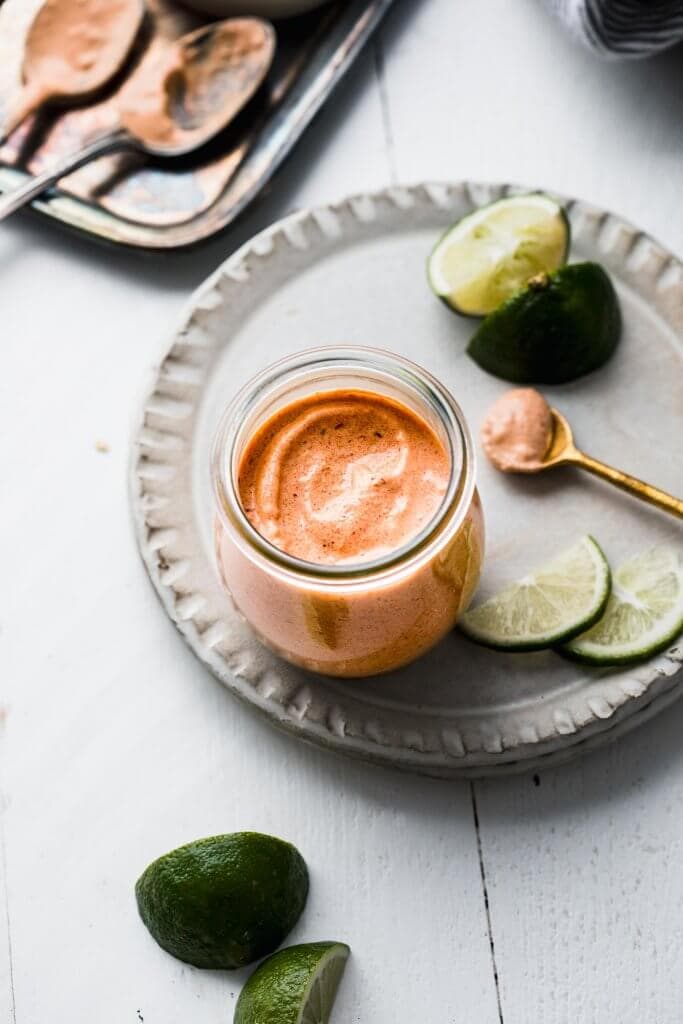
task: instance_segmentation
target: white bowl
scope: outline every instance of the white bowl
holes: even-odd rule
[[[236,15],[251,15],[272,18],[286,17],[302,13],[322,5],[329,0],[182,0],[184,5],[199,12],[224,17]]]

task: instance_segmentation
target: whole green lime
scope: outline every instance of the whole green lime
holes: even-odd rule
[[[256,833],[244,832],[201,839],[169,852],[149,865],[136,884],[137,905],[143,921],[160,946],[179,959],[198,967],[230,969],[239,968],[272,952],[278,947],[297,921],[304,907],[308,891],[308,873],[304,860],[294,846],[275,837]]]
[[[621,315],[617,297],[609,276],[599,264],[589,262],[565,266],[551,274],[540,274],[486,317],[470,341],[467,352],[479,366],[495,376],[520,384],[559,384],[573,380],[602,366],[615,350],[621,332]]]

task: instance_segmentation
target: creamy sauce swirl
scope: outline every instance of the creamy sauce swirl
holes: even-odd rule
[[[395,551],[419,533],[434,518],[446,492],[450,475],[450,460],[447,451],[429,424],[407,407],[376,393],[349,390],[323,393],[298,400],[280,410],[257,431],[247,444],[240,464],[238,486],[243,509],[255,529],[279,549],[310,562],[322,564],[345,564],[369,561]]]

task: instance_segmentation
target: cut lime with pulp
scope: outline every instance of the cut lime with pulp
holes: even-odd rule
[[[508,651],[532,651],[551,647],[581,632],[597,621],[605,608],[610,591],[610,570],[604,555],[593,538],[585,535],[573,546],[519,581],[507,587],[463,616],[459,623],[460,628],[471,639],[485,646]]]
[[[432,251],[428,265],[429,282],[435,294],[457,312],[470,316],[483,316],[495,309],[499,304],[525,285],[530,278],[540,273],[553,271],[564,264],[569,249],[570,229],[564,210],[557,202],[542,194],[530,194],[505,198],[483,207],[464,217],[447,231]]]
[[[317,942],[294,946],[281,950],[262,963],[246,983],[239,997],[234,1014],[234,1024],[327,1024],[350,951],[346,944],[334,942]]]
[[[666,648],[683,630],[683,552],[669,548],[659,547],[643,552],[621,565],[614,575],[614,585],[604,615],[592,628],[578,636],[562,648],[562,652],[573,658],[599,665],[615,665],[641,660]]]

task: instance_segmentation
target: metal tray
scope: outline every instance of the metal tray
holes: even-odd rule
[[[278,55],[265,86],[243,115],[224,133],[190,159],[164,164],[129,154],[102,158],[62,180],[59,186],[31,204],[36,211],[78,231],[123,246],[160,250],[187,247],[209,238],[230,224],[270,179],[364,45],[394,0],[340,0],[309,15],[277,23]],[[9,190],[99,132],[113,121],[113,101],[112,94],[93,105],[29,120],[0,149],[0,192]],[[42,0],[6,0],[0,7],[0,116],[20,85],[21,59],[26,31]],[[182,9],[170,0],[148,0],[149,20],[143,46],[155,36],[174,39],[207,20]]]

